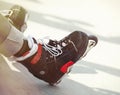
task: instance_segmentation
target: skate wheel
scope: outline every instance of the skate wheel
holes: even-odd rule
[[[98,38],[96,36],[90,35],[89,37],[89,41],[90,40],[94,42],[90,44],[93,45],[93,43],[95,47],[98,42]]]

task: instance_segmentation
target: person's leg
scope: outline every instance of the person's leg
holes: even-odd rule
[[[23,34],[12,25],[6,18],[5,16],[4,18],[4,16],[0,14],[0,53],[6,56],[12,56],[18,52],[21,48],[23,44],[24,40],[23,41],[24,37]]]

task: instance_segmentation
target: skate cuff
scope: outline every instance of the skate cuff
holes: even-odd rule
[[[30,50],[24,53],[21,57],[14,58],[16,59],[16,61],[22,61],[30,57],[33,56],[32,60],[31,60],[31,64],[34,64],[38,62],[41,56],[41,53],[42,53],[42,47],[41,44],[37,44],[36,42],[34,42],[34,38],[30,36],[28,36],[27,41],[28,41],[28,46],[29,46]],[[33,55],[34,55],[34,56]]]
[[[34,44],[31,50],[27,52],[26,52],[20,57],[14,58],[18,61],[22,61],[30,57],[36,53],[38,49],[38,45],[36,44]]]

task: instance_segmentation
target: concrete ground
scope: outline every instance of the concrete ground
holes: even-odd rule
[[[64,79],[60,84],[54,87],[50,86],[44,82],[32,76],[23,66],[16,62],[12,63],[2,56],[0,56],[0,95],[120,95],[120,0],[0,0],[0,9],[8,9],[14,4],[18,4],[23,6],[29,11],[30,15],[28,22],[28,28],[25,33],[25,36],[31,35],[37,38],[42,38],[46,36],[50,36],[50,38],[56,39],[60,39],[75,30],[80,30],[85,32],[89,34],[93,34],[97,36],[99,40],[98,44],[95,48],[91,50],[85,58],[75,64],[72,72],[67,76]]]

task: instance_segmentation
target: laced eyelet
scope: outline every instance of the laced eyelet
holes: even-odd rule
[[[62,44],[63,47],[66,45],[63,41]]]

